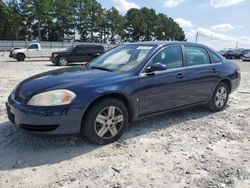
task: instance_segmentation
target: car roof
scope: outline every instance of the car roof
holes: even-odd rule
[[[91,46],[92,47],[105,47],[103,45],[99,44],[93,44],[89,43],[87,44],[76,44],[73,46],[83,47],[87,47]]]
[[[127,43],[124,44],[131,44],[146,45],[164,46],[167,45],[192,45],[202,47],[208,48],[207,46],[197,43],[182,41],[143,41],[143,42]]]

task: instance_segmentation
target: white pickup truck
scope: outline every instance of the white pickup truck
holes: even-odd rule
[[[17,60],[18,61],[24,61],[26,57],[27,58],[40,58],[42,57],[46,58],[50,58],[52,53],[54,52],[64,50],[60,48],[56,49],[42,49],[40,44],[38,43],[30,43],[27,47],[13,50],[10,57],[11,57]]]

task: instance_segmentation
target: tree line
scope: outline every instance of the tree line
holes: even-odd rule
[[[6,1],[0,0],[0,40],[30,40],[53,41],[57,41],[74,40],[79,39],[85,42],[118,43],[127,41],[131,42],[138,41],[163,40],[185,40],[185,36],[181,27],[170,17],[162,13],[157,14],[154,9],[143,8],[139,9],[134,8],[127,11],[126,15],[122,15],[119,11],[113,7],[110,9],[105,9],[95,0],[4,0]]]

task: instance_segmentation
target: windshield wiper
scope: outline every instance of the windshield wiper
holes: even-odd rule
[[[113,72],[113,70],[103,67],[93,66],[91,66],[91,68],[96,69],[102,70],[106,71]]]

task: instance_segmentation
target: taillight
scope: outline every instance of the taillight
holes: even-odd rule
[[[236,62],[235,62],[237,69],[238,72],[240,72],[240,67],[238,63]]]

